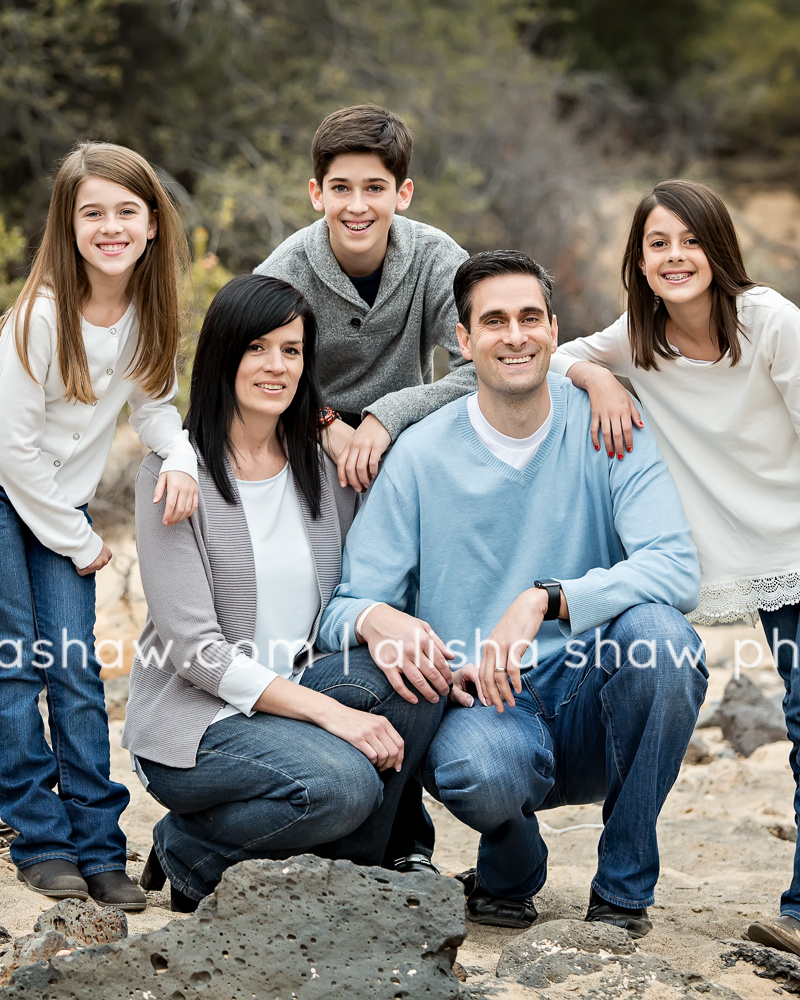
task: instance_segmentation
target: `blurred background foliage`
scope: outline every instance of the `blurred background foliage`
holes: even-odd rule
[[[570,334],[590,332],[614,317],[619,306],[618,258],[620,238],[636,196],[657,179],[678,174],[712,183],[735,201],[754,187],[800,191],[800,5],[794,0],[611,0],[307,0],[12,0],[0,8],[0,252],[0,306],[9,301],[43,224],[54,165],[78,138],[104,139],[134,147],[153,162],[170,182],[195,243],[193,332],[212,294],[232,274],[250,270],[291,233],[316,217],[307,198],[310,140],[321,117],[338,107],[370,99],[403,114],[415,134],[413,216],[445,229],[470,250],[502,245],[524,248],[556,273],[560,326]],[[750,218],[756,244],[769,245],[796,270],[791,232],[764,237]],[[780,289],[790,295],[798,290],[789,277]]]

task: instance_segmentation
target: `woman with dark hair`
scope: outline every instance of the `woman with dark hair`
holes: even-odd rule
[[[320,616],[340,579],[342,545],[359,500],[352,489],[339,487],[336,468],[320,450],[314,353],[316,325],[309,305],[300,292],[278,279],[251,274],[234,279],[219,292],[208,310],[197,345],[186,424],[198,455],[200,498],[195,516],[167,530],[151,495],[161,461],[151,453],[138,472],[136,497],[137,544],[148,616],[135,658],[123,741],[146,788],[171,811],[154,828],[154,846],[141,881],[142,888],[160,888],[169,876],[173,909],[190,910],[215,887],[226,867],[249,858],[283,858],[308,851],[374,865],[381,863],[402,788],[424,756],[446,702],[411,704],[400,697],[363,648],[321,658],[314,648]]]

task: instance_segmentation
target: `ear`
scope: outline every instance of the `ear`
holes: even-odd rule
[[[459,322],[456,328],[457,336],[460,349],[463,356],[466,360],[471,361],[472,357],[469,338],[469,332],[465,326]]]
[[[558,329],[557,318],[555,314],[553,314],[551,325],[551,351],[555,352],[558,345]]]
[[[157,212],[153,211],[150,215],[149,223],[147,233],[147,240],[153,239],[156,235],[158,231],[158,223]]]
[[[316,211],[324,211],[324,206],[322,196],[322,188],[318,183],[314,177],[309,182],[309,195],[313,206]]]
[[[408,177],[398,188],[396,207],[396,211],[405,211],[410,205],[414,189],[412,180]]]
[[[642,274],[646,275],[646,266],[643,258],[640,258],[639,263],[639,267],[642,273]]]

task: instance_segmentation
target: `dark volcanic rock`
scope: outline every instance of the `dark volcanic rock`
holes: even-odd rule
[[[720,956],[724,966],[729,967],[741,960],[757,966],[762,970],[754,975],[775,980],[787,992],[800,995],[800,959],[786,952],[752,942],[730,941],[725,943],[734,946]]]
[[[504,946],[497,968],[497,976],[510,978],[532,988],[543,988],[563,981],[572,975],[585,975],[603,969],[610,955],[629,955],[637,950],[633,940],[624,929],[601,923],[588,923],[576,920],[556,920],[536,925]]]
[[[129,1000],[130,995],[187,1000],[258,996],[259,1000],[408,1000],[446,1000],[457,997],[459,983],[451,972],[456,951],[464,936],[463,892],[456,880],[424,874],[404,874],[305,856],[284,861],[250,861],[231,867],[216,890],[189,919],[174,921],[158,931],[62,956],[16,971],[10,986],[0,990],[1,1000]]]
[[[128,931],[127,918],[123,911],[115,907],[98,907],[89,902],[73,899],[65,899],[41,914],[34,925],[34,932],[59,931],[71,942],[71,946],[78,946],[82,947],[113,942],[127,937]]]
[[[738,678],[734,677],[728,682],[722,701],[716,715],[717,723],[721,728],[724,736],[739,755],[750,756],[760,745],[788,738],[783,712],[774,702],[764,696],[759,688],[743,673]]]
[[[0,983],[7,983],[15,971],[25,966],[47,961],[61,951],[117,941],[127,936],[127,918],[121,910],[112,907],[100,908],[91,903],[79,900],[65,899],[41,914],[34,925],[34,933],[17,938],[9,948],[5,949],[0,960]]]
[[[5,984],[10,980],[16,970],[37,963],[45,963],[59,952],[70,947],[69,943],[62,933],[55,930],[49,930],[42,933],[28,935],[15,939],[11,948],[5,951],[0,962],[0,984]],[[5,991],[0,990],[0,995]]]
[[[578,996],[609,1000],[620,998],[627,1000],[646,1000],[655,982],[673,988],[675,997],[715,1000],[742,1000],[735,993],[708,980],[696,973],[676,970],[663,959],[637,950],[635,943],[623,929],[601,923],[587,923],[575,920],[557,920],[535,926],[506,945],[497,968],[497,975],[534,989],[549,989],[572,978],[601,973],[601,978],[592,980],[592,987],[579,987]]]

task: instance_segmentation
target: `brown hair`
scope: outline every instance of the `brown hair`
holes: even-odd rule
[[[729,353],[731,367],[741,360],[740,335],[745,336],[737,315],[736,299],[739,294],[755,285],[746,272],[739,240],[728,210],[719,196],[704,184],[674,178],[660,183],[641,199],[635,211],[622,264],[622,281],[628,296],[628,333],[634,365],[645,370],[658,370],[657,357],[672,359],[677,356],[666,340],[667,309],[663,301],[658,301],[641,269],[643,240],[646,221],[653,208],[660,206],[675,214],[698,240],[712,270],[710,323],[712,336],[721,354]]]
[[[189,259],[187,242],[177,209],[150,164],[135,152],[121,146],[97,142],[79,143],[63,160],[56,175],[44,235],[21,294],[0,322],[0,332],[12,321],[16,334],[16,348],[25,370],[33,378],[28,355],[31,305],[44,287],[53,293],[57,317],[57,350],[66,399],[88,404],[96,402],[81,329],[81,311],[90,295],[90,285],[74,239],[73,216],[78,186],[88,177],[98,177],[121,185],[146,203],[159,228],[138,261],[132,279],[132,293],[136,301],[139,325],[136,350],[127,373],[147,394],[157,398],[168,393],[174,381],[174,364],[180,340],[179,285]]]
[[[375,104],[364,104],[341,109],[327,116],[319,126],[314,136],[311,149],[314,173],[317,183],[321,186],[332,161],[338,156],[349,153],[375,154],[395,178],[398,189],[407,178],[413,149],[413,138],[411,132],[400,117]]]
[[[552,322],[553,314],[552,305],[553,279],[546,269],[523,252],[515,250],[491,250],[477,253],[462,262],[456,272],[453,285],[455,302],[460,323],[469,331],[472,305],[472,289],[480,282],[489,278],[508,275],[525,275],[538,279],[546,307],[548,318]]]

